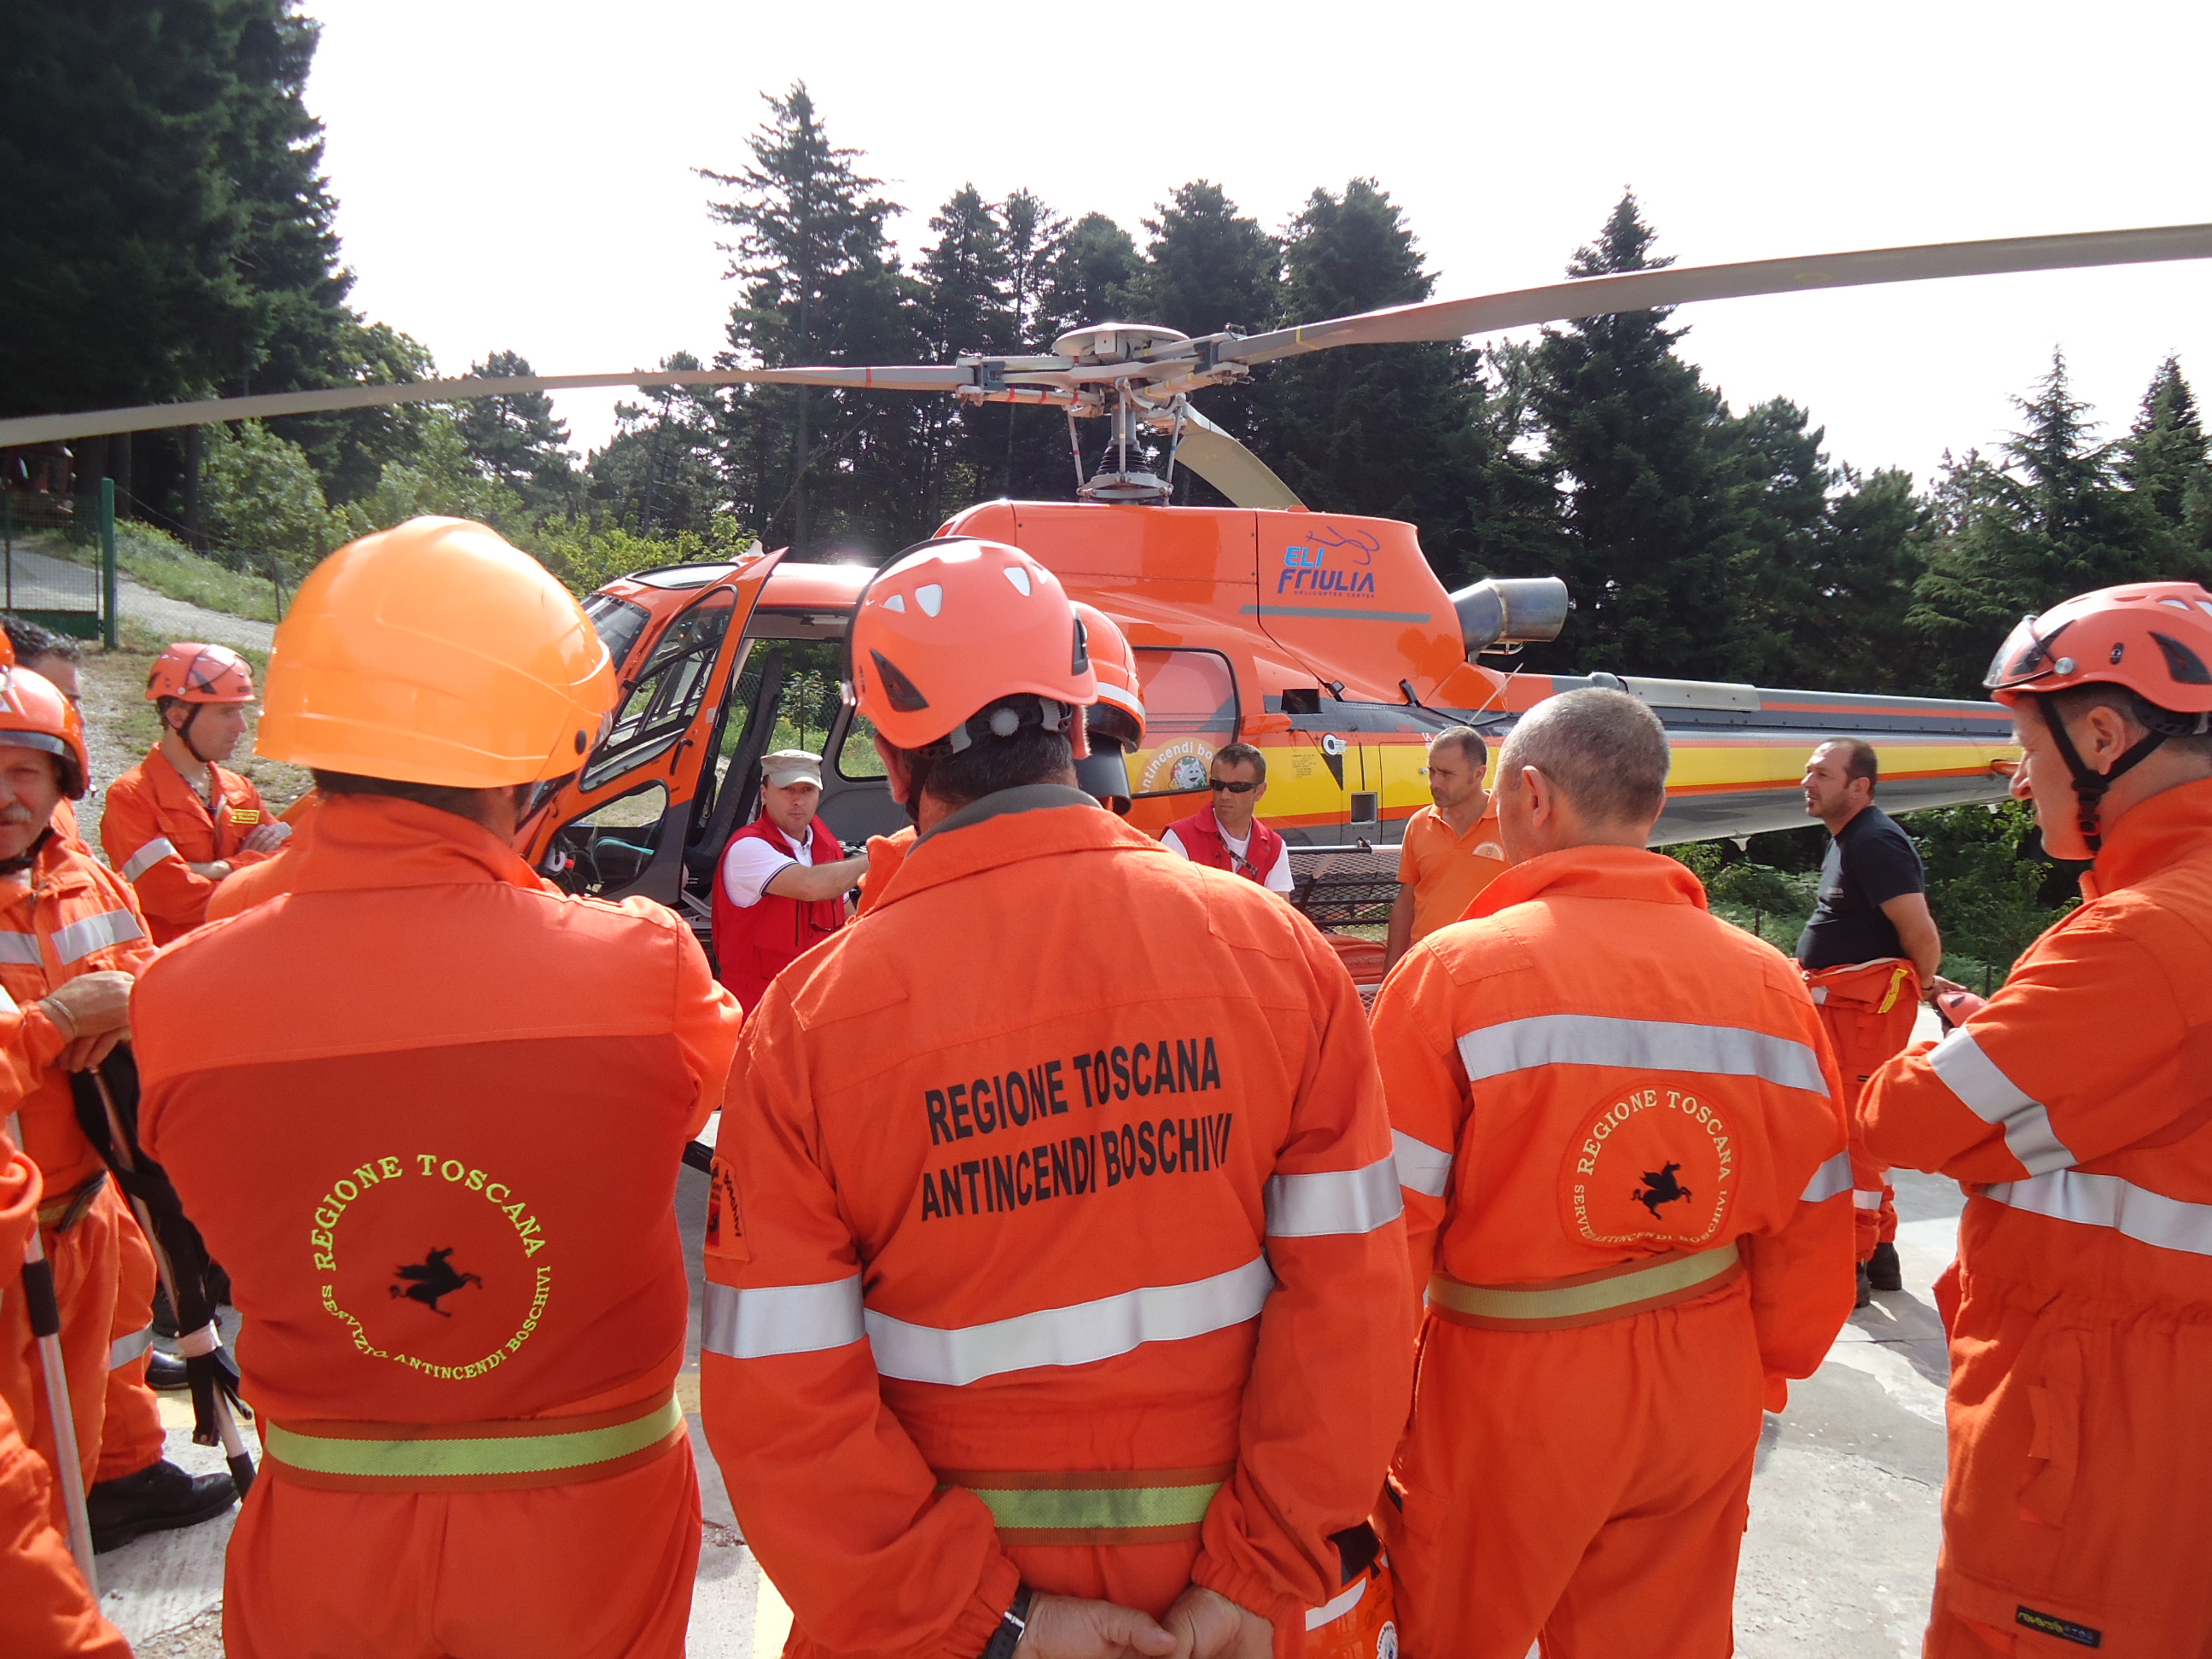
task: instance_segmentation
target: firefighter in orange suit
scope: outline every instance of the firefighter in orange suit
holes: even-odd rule
[[[289,877],[322,799],[319,793],[311,788],[278,817],[280,822],[289,826],[291,834],[273,856],[234,869],[210,896],[204,919],[211,921],[238,914],[289,888]]]
[[[2046,848],[2059,860],[2094,858],[2081,881],[2085,901],[2031,945],[1992,999],[1946,998],[1963,1022],[1938,1044],[1918,1046],[1876,1073],[1860,1105],[1865,1142],[1885,1164],[1944,1174],[1966,1185],[1952,1339],[1943,1547],[1925,1653],[1937,1659],[2100,1652],[2115,1659],[2212,1653],[2212,1123],[2205,1068],[2212,1047],[2212,592],[2193,582],[2149,582],[2091,592],[2021,623],[1997,655],[1986,684],[2011,710],[2025,757],[2013,787],[2033,804]]]
[[[1762,1413],[1818,1367],[1851,1307],[1852,1205],[1839,1086],[1801,975],[1779,951],[1709,915],[1701,886],[1680,863],[1645,848],[1669,765],[1664,730],[1639,701],[1594,689],[1554,696],[1520,720],[1499,757],[1500,825],[1511,866],[1478,896],[1467,918],[1415,944],[1384,984],[1374,1012],[1416,1275],[1430,1292],[1416,1401],[1381,1514],[1410,1659],[1519,1659],[1539,1638],[1552,1659],[1704,1659],[1732,1652],[1731,1604]]]
[[[1821,822],[1831,837],[1820,872],[1818,904],[1797,941],[1796,954],[1835,1051],[1850,1113],[1867,1079],[1911,1041],[1923,986],[1932,982],[1943,957],[1940,933],[1928,907],[1923,860],[1910,836],[1875,803],[1880,766],[1874,745],[1859,739],[1838,739],[1819,744],[1808,759],[1802,782],[1808,815]],[[1880,1164],[1866,1155],[1854,1128],[1852,1152],[1859,1306],[1869,1304],[1872,1291],[1896,1291],[1902,1288],[1893,1192]]]
[[[62,1656],[128,1659],[128,1644],[99,1611],[54,1520],[53,1480],[46,1461],[25,1444],[6,1398],[0,1395],[0,1650],[13,1659],[61,1659]],[[0,1301],[21,1300],[16,1279],[43,1190],[39,1171],[15,1146],[0,1120]],[[0,1017],[10,1027],[21,1021],[21,1012],[9,1006]],[[11,1097],[19,1091],[11,1082],[0,1090]]]
[[[28,1089],[20,1105],[25,1152],[41,1170],[45,1192],[40,1212],[46,1251],[53,1261],[79,1455],[88,1487],[95,1547],[111,1550],[147,1531],[198,1524],[225,1511],[234,1496],[228,1474],[194,1477],[163,1458],[165,1436],[146,1376],[155,1271],[151,1249],[79,1121],[69,1074],[105,1057],[127,1031],[131,979],[153,952],[127,884],[76,843],[51,830],[53,802],[83,796],[87,771],[82,722],[73,705],[39,675],[16,668],[0,676],[0,988],[25,1012],[10,1045],[10,1060]],[[38,1358],[20,1298],[0,1304],[0,1389],[26,1439],[45,1456],[57,1455]]]
[[[181,643],[167,647],[150,669],[146,698],[155,704],[162,726],[161,738],[143,760],[110,785],[101,822],[101,840],[110,864],[133,884],[157,945],[167,944],[204,921],[210,896],[230,872],[275,853],[292,831],[269,813],[254,784],[222,765],[240,742],[255,693],[250,668],[236,653],[219,645]]]
[[[1311,925],[1245,881],[1179,860],[1073,786],[1094,677],[1058,578],[1014,547],[957,538],[912,550],[875,578],[855,611],[851,681],[919,840],[879,904],[780,978],[750,1017],[720,1139],[707,1235],[702,1399],[708,1431],[751,1546],[794,1612],[788,1655],[1115,1656],[1295,1653],[1305,1618],[1364,1570],[1366,1525],[1408,1395],[1413,1308],[1387,1122],[1358,994]]]
[[[145,1139],[234,1281],[246,1389],[261,1415],[265,1459],[228,1548],[223,1642],[233,1656],[680,1656],[701,1536],[696,1481],[674,1382],[685,1354],[686,1279],[672,1202],[681,1148],[720,1103],[740,1018],[686,925],[656,904],[561,896],[544,889],[513,847],[538,790],[581,766],[616,695],[606,653],[577,604],[541,566],[478,524],[428,517],[362,539],[331,556],[303,583],[276,636],[262,734],[267,753],[313,769],[324,803],[285,892],[165,951],[143,976],[133,1007]]]
[[[1118,816],[1127,817],[1133,803],[1126,759],[1142,744],[1146,718],[1133,655],[1125,635],[1111,618],[1085,602],[1073,601],[1073,607],[1084,626],[1087,649],[1097,689],[1097,700],[1085,710],[1085,742],[1091,754],[1076,763],[1078,785]],[[909,824],[889,836],[871,836],[866,845],[867,868],[862,878],[854,915],[866,915],[882,897],[915,843],[916,830]]]
[[[0,650],[0,665],[20,665],[48,680],[74,708],[82,708],[81,667],[83,650],[78,641],[12,614],[4,617],[4,650]],[[52,823],[57,835],[82,842],[73,803],[64,799],[57,804]]]

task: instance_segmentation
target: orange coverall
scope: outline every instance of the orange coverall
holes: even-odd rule
[[[1928,1656],[2069,1655],[2094,1645],[2112,1659],[2212,1653],[2212,781],[2151,796],[2112,824],[2082,889],[2086,902],[2032,945],[1997,994],[1942,1042],[1893,1060],[1867,1086],[1860,1109],[1869,1150],[1887,1164],[1951,1176],[1969,1187],[1960,1235],[1960,1302],[1950,1328],[1949,1475]]]
[[[104,970],[139,971],[153,953],[128,885],[76,842],[55,836],[42,848],[27,880],[0,881],[0,985],[23,1012],[9,1050],[13,1066],[32,1085],[20,1104],[27,1153],[43,1171],[43,1241],[53,1264],[78,1443],[87,1485],[136,1473],[161,1461],[165,1440],[155,1397],[144,1383],[155,1271],[150,1248],[77,1121],[69,1075],[55,1067],[68,1040],[36,1003],[53,988],[84,974]],[[0,1391],[26,1438],[44,1455],[53,1455],[52,1428],[45,1411],[41,1367],[24,1311],[12,1301],[0,1306]]]
[[[1851,1126],[1851,1152],[1857,1261],[1870,1261],[1878,1244],[1895,1241],[1897,1224],[1893,1190],[1880,1162],[1866,1153],[1855,1116],[1861,1091],[1874,1073],[1909,1044],[1920,1005],[1920,980],[1911,962],[1900,958],[1881,959],[1806,972],[1805,978],[1834,1050]]]
[[[1408,1399],[1413,1309],[1388,1126],[1358,994],[1312,926],[1249,881],[1184,861],[1073,788],[1036,785],[984,798],[921,837],[867,924],[832,935],[777,980],[750,1018],[720,1134],[707,1237],[702,1397],[707,1429],[749,1540],[795,1614],[787,1655],[973,1659],[991,1638],[1018,1584],[1163,1613],[1193,1580],[1276,1622],[1279,1652],[1297,1652],[1306,1615],[1346,1588],[1335,1535],[1369,1517]]]
[[[916,830],[910,825],[888,836],[871,836],[866,843],[867,869],[860,881],[859,896],[854,912],[856,916],[867,915],[877,906],[897,875],[916,840]]]
[[[1762,1410],[1784,1405],[1787,1382],[1815,1370],[1853,1305],[1849,1161],[1838,1082],[1797,967],[1775,949],[1710,916],[1697,878],[1674,860],[1640,849],[1592,845],[1536,857],[1499,875],[1458,923],[1413,946],[1379,994],[1373,1023],[1395,1136],[1415,1277],[1431,1287],[1413,1413],[1379,1517],[1395,1570],[1405,1652],[1413,1659],[1520,1659],[1540,1632],[1547,1659],[1690,1658],[1732,1651],[1731,1603]]]
[[[324,805],[285,893],[163,952],[141,981],[133,1005],[147,1141],[234,1281],[246,1389],[262,1418],[266,1458],[228,1548],[224,1642],[233,1656],[680,1655],[700,1539],[697,1484],[673,1382],[684,1358],[688,1285],[672,1206],[680,1149],[720,1103],[740,1018],[686,926],[658,905],[562,897],[547,891],[510,848],[465,818],[402,799],[342,796]],[[282,986],[283,994],[240,998],[240,985]]]
[[[120,1634],[100,1614],[54,1521],[53,1481],[46,1462],[24,1443],[5,1399],[0,1399],[0,1651],[13,1659],[61,1659],[62,1656],[90,1656],[94,1659],[128,1659],[129,1649]],[[21,1301],[19,1273],[42,1189],[39,1171],[15,1146],[0,1120],[0,1301]],[[18,1091],[11,1083],[0,1090],[11,1097]]]
[[[192,872],[188,865],[227,861],[240,868],[269,856],[244,850],[244,841],[271,817],[252,781],[221,766],[213,767],[218,799],[213,807],[181,776],[158,745],[110,786],[100,829],[109,863],[133,884],[156,945],[166,945],[201,924],[218,883]]]

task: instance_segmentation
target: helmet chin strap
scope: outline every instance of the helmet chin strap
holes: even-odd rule
[[[192,728],[200,714],[208,705],[198,702],[187,704],[189,711],[186,720],[179,726],[174,728],[179,739],[196,760],[204,766],[211,768],[216,764],[215,759],[201,751],[191,735]]]
[[[2101,852],[2102,840],[2099,821],[2102,800],[2112,785],[2166,742],[2166,733],[2154,730],[2120,756],[2109,772],[2099,773],[2088,766],[2081,757],[2054,705],[2056,698],[2044,695],[2033,697],[2057,748],[2069,769],[2077,799],[2078,826],[2093,858]]]

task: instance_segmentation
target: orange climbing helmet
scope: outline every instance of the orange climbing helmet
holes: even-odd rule
[[[177,642],[167,647],[155,661],[149,672],[145,699],[150,702],[174,699],[194,704],[240,705],[252,703],[256,695],[251,668],[236,652],[224,646],[197,642]]]
[[[2101,849],[2100,805],[2111,786],[2170,738],[2212,732],[2212,592],[2194,581],[2159,581],[2122,585],[2080,595],[2018,623],[1994,659],[1984,682],[1996,701],[2017,708],[2025,704],[2038,709],[2070,775],[2077,800],[2079,828],[2093,856]],[[2112,685],[2131,694],[2135,715],[2148,732],[2103,773],[2086,764],[2048,695],[2094,684]]]
[[[319,769],[458,788],[490,788],[555,780],[580,770],[614,708],[617,689],[607,651],[574,598],[539,563],[481,523],[423,516],[353,542],[321,562],[301,585],[276,635],[258,743],[261,754]]]
[[[61,793],[71,800],[82,799],[88,787],[89,769],[82,720],[77,709],[52,684],[36,672],[12,665],[0,669],[0,747],[29,748],[54,755],[59,762]]]
[[[1088,752],[1073,711],[1100,696],[1082,622],[1054,574],[1015,546],[957,537],[920,544],[883,568],[861,594],[849,636],[848,696],[888,744],[902,750],[948,752],[964,749],[986,730],[1007,737],[1027,722],[1072,732],[1079,757]],[[988,726],[970,726],[974,718],[996,702],[1025,694],[1039,700],[1033,716],[995,709]]]
[[[1106,614],[1085,602],[1075,601],[1073,608],[1085,626],[1091,665],[1097,684],[1097,697],[1086,723],[1093,731],[1103,729],[1121,737],[1131,750],[1141,742],[1146,721],[1133,650],[1120,626]],[[1110,720],[1108,710],[1120,712],[1134,730],[1123,730],[1124,722]]]

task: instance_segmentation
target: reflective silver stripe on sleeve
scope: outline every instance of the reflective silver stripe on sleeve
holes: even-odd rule
[[[1850,1157],[1848,1151],[1838,1152],[1823,1163],[1814,1173],[1801,1196],[1802,1202],[1821,1202],[1850,1190],[1852,1186]]]
[[[1198,1281],[1163,1286],[1146,1286],[1082,1304],[1048,1309],[981,1325],[949,1328],[909,1323],[868,1309],[864,1318],[880,1375],[908,1380],[960,1387],[986,1377],[1036,1367],[1079,1365],[1120,1356],[1151,1342],[1187,1340],[1243,1323],[1258,1316],[1275,1282],[1266,1258],[1260,1255],[1241,1267]]]
[[[1403,1213],[1403,1203],[1395,1159],[1388,1157],[1370,1165],[1349,1170],[1297,1175],[1276,1175],[1266,1186],[1267,1233],[1272,1237],[1297,1237],[1369,1233]]]
[[[152,1345],[153,1333],[149,1326],[114,1340],[111,1345],[108,1369],[112,1370],[122,1369],[148,1352]]]
[[[116,910],[89,916],[57,929],[52,936],[56,954],[64,965],[75,963],[99,949],[146,937],[136,916],[127,910]]]
[[[1826,1095],[1828,1091],[1814,1049],[1802,1042],[1741,1027],[1627,1019],[1591,1015],[1559,1014],[1524,1018],[1474,1030],[1459,1037],[1458,1048],[1471,1082],[1552,1064],[1580,1064],[1757,1078],[1777,1085]]]
[[[20,964],[36,966],[44,965],[37,935],[21,932],[0,931],[0,963]]]
[[[2007,1206],[2084,1225],[2108,1227],[2147,1245],[2212,1257],[2212,1206],[2170,1198],[2114,1176],[2065,1169],[2016,1182],[1993,1184],[1982,1189],[1982,1195]]]
[[[1885,1195],[1880,1189],[1869,1191],[1862,1189],[1855,1192],[1853,1196],[1854,1208],[1868,1210],[1880,1210]]]
[[[1940,1041],[1927,1056],[1935,1073],[1966,1106],[1985,1121],[2002,1129],[2008,1148],[2033,1176],[2063,1169],[2077,1161],[2053,1130],[2046,1108],[2023,1091],[1983,1051],[1969,1029],[1961,1026]]]
[[[1394,1131],[1394,1157],[1401,1187],[1431,1197],[1442,1198],[1448,1189],[1454,1155],[1422,1141],[1401,1131]]]
[[[1824,1005],[1827,998],[1829,988],[1826,985],[1815,985],[1808,988],[1811,1000],[1816,1006]]]
[[[708,1283],[702,1319],[702,1350],[739,1360],[830,1350],[858,1341],[863,1334],[861,1279],[857,1274],[837,1281],[804,1285],[741,1288]]]
[[[142,874],[165,858],[178,856],[174,845],[166,837],[158,837],[137,850],[121,866],[120,872],[125,879],[135,882]]]

